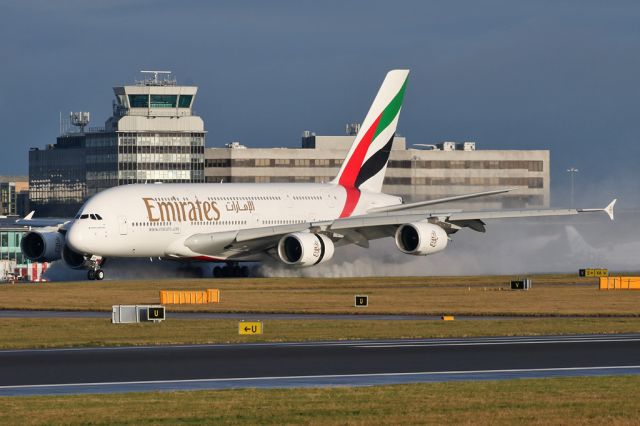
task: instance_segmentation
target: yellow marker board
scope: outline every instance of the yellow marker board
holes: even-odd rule
[[[254,335],[263,334],[263,323],[260,321],[240,321],[239,324],[239,335]]]
[[[586,268],[584,269],[579,269],[579,276],[584,277],[604,277],[608,276],[609,272],[608,269],[600,268]]]

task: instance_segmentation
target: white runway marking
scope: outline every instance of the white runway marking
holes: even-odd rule
[[[549,340],[530,340],[508,341],[493,341],[471,342],[455,342],[437,343],[433,342],[406,343],[402,343],[358,344],[351,345],[359,348],[396,348],[419,347],[442,347],[465,346],[482,346],[503,345],[526,344],[552,344],[575,343],[604,342],[608,343],[627,342],[635,342],[640,341],[640,338],[628,338],[626,339],[577,339]]]
[[[9,349],[0,351],[0,356],[4,354],[21,353],[74,352],[91,351],[139,351],[165,349],[177,350],[182,349],[199,349],[214,348],[219,349],[239,347],[321,347],[338,346],[368,348],[384,348],[420,346],[476,346],[496,344],[523,344],[546,343],[554,344],[565,343],[612,342],[631,342],[640,341],[640,334],[631,335],[579,335],[557,336],[515,336],[507,337],[501,336],[485,337],[427,339],[375,340],[358,340],[315,342],[272,342],[219,344],[187,344],[165,345],[125,346],[101,347],[55,348]]]
[[[549,373],[589,371],[593,370],[610,371],[636,369],[640,369],[640,364],[631,366],[604,366],[524,369],[484,370],[467,370],[420,372],[379,373],[363,374],[325,375],[291,376],[253,377],[228,378],[198,379],[142,381],[77,383],[26,385],[0,386],[0,390],[36,389],[49,388],[106,386],[119,385],[123,386],[134,385],[161,385],[207,383],[224,382],[271,381],[302,380],[329,379],[361,379],[381,377],[427,376],[462,375],[487,374],[511,374],[534,373]]]

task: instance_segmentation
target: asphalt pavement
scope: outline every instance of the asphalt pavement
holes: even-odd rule
[[[383,384],[462,380],[490,380],[533,377],[584,376],[622,374],[640,374],[640,334],[598,335],[448,339],[388,340],[289,343],[229,344],[23,350],[0,350],[0,395],[29,395],[118,392],[162,390],[218,389],[250,387],[267,387],[352,386]]]

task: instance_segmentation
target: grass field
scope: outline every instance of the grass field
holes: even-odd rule
[[[219,287],[221,291],[221,303],[205,305],[169,305],[168,311],[259,312],[358,313],[485,315],[565,315],[640,316],[640,291],[598,291],[596,279],[564,275],[533,276],[533,288],[529,291],[509,291],[510,276],[484,277],[401,277],[324,279],[320,278],[220,279],[181,279],[2,285],[0,289],[0,309],[110,310],[112,305],[158,303],[160,289],[193,290]],[[365,309],[352,307],[354,294],[369,294],[369,307]]]
[[[112,305],[158,303],[160,289],[191,290],[213,288],[221,289],[221,303],[202,305],[167,305],[168,320],[161,324],[111,325],[108,319],[85,318],[81,319],[45,318],[25,319],[0,319],[0,348],[129,345],[177,343],[212,343],[258,341],[282,341],[519,335],[640,332],[640,291],[598,291],[595,280],[563,275],[534,276],[532,291],[510,291],[507,286],[512,277],[421,277],[322,279],[221,279],[213,280],[181,279],[0,285],[0,309],[110,310]],[[237,336],[237,321],[172,319],[171,311],[249,312],[253,313],[292,312],[357,314],[364,313],[398,314],[509,315],[533,316],[520,319],[445,322],[429,321],[270,320],[265,325],[265,336]],[[369,308],[354,308],[353,301],[354,294],[369,294]],[[587,315],[589,318],[571,318],[570,315]],[[537,316],[555,316],[559,318],[534,318]]]
[[[71,347],[139,345],[195,343],[232,343],[270,341],[275,342],[286,341],[404,338],[427,338],[530,335],[605,333],[625,333],[640,332],[640,318],[560,318],[464,321],[391,321],[335,320],[269,320],[264,323],[265,334],[261,336],[238,336],[238,321],[228,320],[199,320],[171,319],[159,324],[128,324],[112,325],[108,319],[64,319],[58,318],[18,319],[0,319],[0,349],[59,347]]]
[[[0,397],[0,423],[25,425],[46,424],[204,424],[427,424],[508,424],[625,425],[638,424],[640,413],[637,390],[640,386],[640,376],[623,377],[575,378],[420,384],[348,388],[285,389],[260,390],[254,389],[211,391],[32,397]]]

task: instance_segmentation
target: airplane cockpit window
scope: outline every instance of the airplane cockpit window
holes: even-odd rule
[[[96,215],[94,214],[90,214],[90,218],[93,220],[97,220]]]
[[[99,214],[95,214],[95,216],[96,216],[98,220],[103,220],[101,216]]]
[[[80,214],[80,219],[86,219],[90,216],[87,214],[82,214],[81,216]]]

